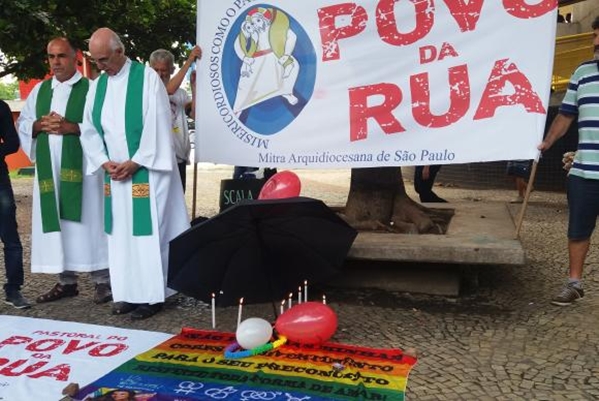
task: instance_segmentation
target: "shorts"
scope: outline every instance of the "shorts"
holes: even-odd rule
[[[507,175],[519,177],[523,178],[527,180],[530,177],[531,163],[529,160],[515,160],[507,162],[507,167],[506,171]]]
[[[569,212],[568,239],[573,240],[585,240],[590,238],[594,230],[599,212],[599,180],[593,179],[587,179],[569,174],[567,182],[567,193]]]

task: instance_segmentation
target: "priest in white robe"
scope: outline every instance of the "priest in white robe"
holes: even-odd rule
[[[90,37],[89,48],[92,59],[103,73],[91,85],[87,98],[81,140],[88,162],[88,173],[105,176],[105,229],[108,234],[110,274],[114,301],[112,314],[131,313],[131,319],[146,319],[161,310],[165,298],[174,292],[166,288],[167,276],[169,241],[188,228],[189,224],[184,196],[173,149],[169,100],[164,86],[155,71],[126,57],[124,47],[118,35],[108,28],[100,28]]]
[[[77,272],[90,272],[95,286],[94,302],[98,303],[109,302],[111,298],[109,283],[107,240],[103,230],[102,207],[103,195],[101,177],[85,176],[83,172],[86,167],[79,140],[80,126],[83,114],[83,105],[90,83],[76,70],[76,51],[66,38],[56,38],[49,42],[47,48],[48,61],[53,77],[36,85],[29,96],[17,122],[18,131],[23,150],[36,165],[33,194],[31,249],[31,268],[33,273],[47,273],[58,274],[58,283],[50,290],[36,299],[38,303],[55,301],[61,298],[78,295]]]

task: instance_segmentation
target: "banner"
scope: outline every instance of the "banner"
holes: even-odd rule
[[[234,334],[184,328],[180,334],[139,355],[98,380],[81,389],[75,400],[82,401],[106,400],[115,393],[129,395],[129,399],[153,401],[195,401],[216,400],[239,401],[261,400],[276,401],[306,401],[377,400],[400,401],[405,399],[408,376],[416,361],[415,357],[403,354],[400,349],[379,349],[332,343],[317,345],[304,345],[289,343],[260,355],[236,359],[224,358],[224,349],[236,340]]]
[[[95,380],[136,355],[173,336],[163,333],[123,329],[104,326],[11,316],[0,316],[0,400],[57,400],[62,398],[61,392],[69,383],[74,382],[83,385]]]
[[[205,53],[198,70],[197,89],[196,156],[199,161],[261,167],[340,168],[440,164],[535,158],[542,138],[549,98],[555,38],[557,0],[369,0],[346,2],[315,0],[274,0],[267,3],[249,0],[198,0],[198,42]]]

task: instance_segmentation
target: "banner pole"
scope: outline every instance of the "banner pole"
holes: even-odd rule
[[[196,218],[196,210],[197,190],[197,161],[196,163],[194,159],[193,178],[192,201],[192,220]]]
[[[524,200],[521,207],[518,217],[516,226],[515,239],[519,239],[521,229],[524,217],[525,212],[536,175],[537,168],[538,164],[538,158],[534,160],[529,178]]]

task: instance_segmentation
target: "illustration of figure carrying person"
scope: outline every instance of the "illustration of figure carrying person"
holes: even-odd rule
[[[233,111],[238,115],[244,110],[274,97],[281,96],[291,105],[297,104],[298,100],[293,91],[299,72],[300,67],[298,62],[292,55],[297,39],[296,34],[291,30],[288,16],[278,9],[258,7],[249,11],[243,24],[234,47],[238,57],[243,61],[241,68],[239,82]]]

